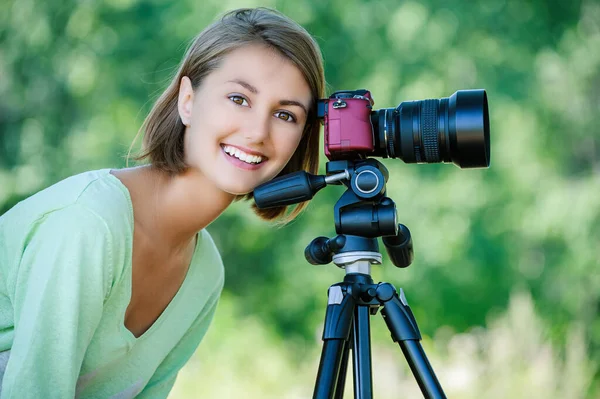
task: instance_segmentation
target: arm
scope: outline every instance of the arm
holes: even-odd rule
[[[166,399],[175,382],[178,373],[194,353],[206,333],[215,313],[219,295],[222,290],[218,290],[212,297],[194,323],[179,342],[159,366],[145,388],[137,398],[144,399]]]
[[[86,349],[101,318],[104,299],[112,280],[111,236],[107,226],[99,217],[82,206],[75,204],[47,215],[32,228],[28,242],[25,243],[20,263],[14,273],[6,278],[14,310],[15,334],[10,356],[2,383],[1,399],[16,398],[71,398],[75,396],[75,388]]]

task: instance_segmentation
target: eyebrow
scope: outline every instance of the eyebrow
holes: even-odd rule
[[[227,81],[229,82],[236,83],[242,86],[254,94],[258,94],[259,92],[257,88],[249,83],[243,80],[239,79],[235,79]],[[291,100],[280,100],[278,105],[290,105],[297,106],[303,109],[306,115],[308,115],[308,110],[306,106],[300,102],[299,101]]]

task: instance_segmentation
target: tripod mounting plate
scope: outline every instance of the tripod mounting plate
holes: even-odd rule
[[[333,261],[338,267],[346,269],[346,273],[358,273],[370,275],[370,264],[382,264],[382,256],[380,252],[362,251],[350,251],[352,252],[340,253],[333,256]]]

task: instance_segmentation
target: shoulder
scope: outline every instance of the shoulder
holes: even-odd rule
[[[6,292],[9,296],[14,294],[18,288],[30,283],[37,284],[41,281],[83,282],[89,285],[97,284],[105,299],[114,283],[114,278],[120,268],[115,260],[115,240],[106,222],[93,212],[81,205],[74,203],[47,213],[26,227],[21,235],[12,242],[13,246],[7,248],[13,252],[2,265],[2,272],[4,279]]]
[[[205,256],[210,256],[218,259],[219,262],[221,262],[221,258],[220,253],[216,244],[210,233],[209,233],[207,229],[202,229],[198,234],[199,242],[198,240],[199,245],[202,245],[205,250]]]
[[[127,243],[126,238],[131,235],[133,223],[133,215],[130,198],[126,189],[117,179],[109,173],[110,169],[102,169],[82,173],[67,178],[52,185],[21,201],[0,217],[0,241],[3,245],[5,251],[11,252],[22,246],[29,235],[42,223],[46,223],[50,220],[54,220],[60,225],[59,219],[70,222],[69,226],[76,231],[90,229],[89,223],[97,223],[106,227],[115,239],[115,243]],[[95,218],[82,216],[82,214],[89,216],[93,214]]]
[[[112,180],[108,168],[81,173],[64,179],[40,191],[20,202],[0,217],[0,227],[8,225],[12,227],[21,226],[28,226],[43,218],[48,214],[77,203],[87,207],[99,215],[107,215],[106,208],[112,208],[112,212],[119,210],[122,214],[127,212],[127,198],[116,182]]]
[[[204,272],[210,274],[211,279],[215,281],[216,284],[215,291],[221,292],[224,282],[224,267],[220,253],[220,252],[211,235],[206,229],[202,229],[198,234],[198,247],[196,250],[197,255],[195,261]]]
[[[0,271],[6,279],[15,274],[28,247],[31,253],[43,253],[52,247],[59,248],[84,256],[83,252],[100,254],[99,250],[104,250],[107,257],[102,258],[107,286],[121,275],[122,267],[127,257],[127,246],[131,244],[132,218],[128,198],[116,182],[111,180],[108,169],[87,172],[67,178],[45,189],[22,201],[0,217]],[[89,264],[95,261],[88,256],[84,261]]]
[[[20,202],[0,217],[0,235],[3,229],[9,230],[12,236],[22,236],[33,227],[46,220],[56,218],[58,214],[65,218],[71,217],[74,227],[86,228],[84,221],[89,222],[93,219],[83,217],[79,224],[76,215],[87,214],[95,214],[97,223],[101,221],[116,236],[129,233],[132,229],[133,215],[130,198],[127,189],[120,183],[118,179],[109,173],[110,169],[102,169],[81,173],[64,179],[42,190]]]

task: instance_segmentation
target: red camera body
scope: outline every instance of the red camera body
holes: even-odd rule
[[[324,132],[325,154],[329,160],[342,159],[358,154],[371,153],[374,149],[373,129],[370,118],[373,102],[370,92],[366,90],[336,92],[328,99],[320,100],[319,110],[324,120]]]

